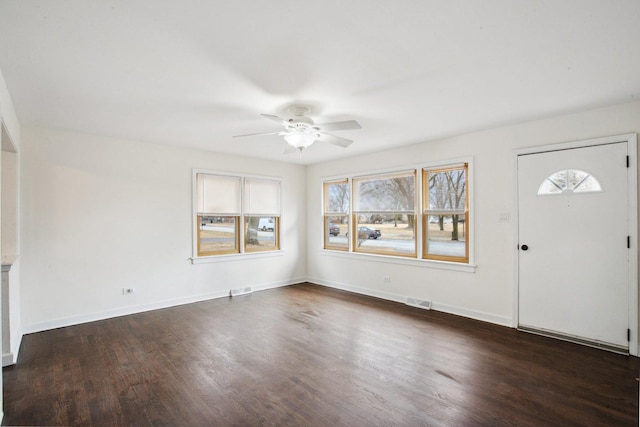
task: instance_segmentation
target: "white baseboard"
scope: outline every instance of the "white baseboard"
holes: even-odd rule
[[[23,334],[22,332],[18,332],[16,339],[12,340],[13,342],[11,346],[12,351],[3,355],[2,360],[2,367],[8,366],[16,364],[19,356]],[[9,355],[11,357],[4,357]]]
[[[489,313],[462,308],[434,302],[432,305],[432,310],[434,310],[456,315],[469,318],[512,328],[512,319],[509,317],[496,315]]]
[[[229,289],[209,293],[146,304],[120,308],[103,312],[58,319],[50,321],[28,325],[23,328],[23,333],[27,334],[111,318],[203,301],[229,296]],[[308,282],[324,286],[401,303],[405,303],[408,297],[414,297],[387,292],[368,289],[336,282],[332,282],[315,278],[300,277],[284,281],[271,282],[260,284],[234,284],[234,286],[251,286],[254,292],[263,290],[292,285],[297,283]],[[511,327],[512,318],[443,304],[433,301],[431,310],[439,311],[474,319],[504,326]],[[17,353],[13,362],[17,359]]]
[[[146,304],[119,308],[102,312],[62,318],[50,321],[32,324],[23,327],[23,333],[27,334],[86,323],[155,310],[225,297],[229,297],[229,289],[203,294],[196,295]],[[237,285],[232,286],[251,286],[254,291],[258,291],[263,290],[286,286],[306,281],[306,278],[296,278],[291,280],[271,282],[260,284]]]
[[[403,297],[397,294],[363,288],[358,287],[341,283],[328,281],[315,278],[308,278],[307,281],[311,283],[332,288],[343,290],[360,294],[379,298],[396,302],[404,303],[406,301],[406,297]]]
[[[504,326],[511,327],[512,319],[508,317],[452,306],[435,302],[433,302],[430,309],[473,319]],[[323,280],[315,278],[308,278],[309,282],[323,286],[344,290],[365,295],[379,298],[396,302],[405,303],[408,297],[414,296],[407,296],[386,292],[357,287],[340,283]]]
[[[23,335],[22,333],[19,333],[17,337],[11,345],[12,345],[11,349],[15,350],[11,351],[2,354],[2,367],[10,366],[16,364],[20,349],[20,347]]]
[[[15,364],[14,354],[12,353],[3,353],[2,356],[2,367],[10,366],[14,364]]]

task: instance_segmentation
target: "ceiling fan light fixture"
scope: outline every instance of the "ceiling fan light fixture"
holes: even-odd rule
[[[336,131],[360,129],[362,128],[358,122],[354,120],[350,120],[317,124],[310,118],[304,115],[310,112],[310,108],[305,106],[294,105],[289,108],[289,112],[294,116],[288,119],[284,119],[278,116],[269,114],[260,114],[265,118],[278,123],[285,128],[283,131],[256,133],[233,136],[236,137],[245,137],[259,135],[276,135],[283,136],[287,144],[284,153],[286,154],[292,152],[288,147],[292,147],[300,153],[315,142],[327,143],[346,148],[354,142],[351,140],[333,135],[329,132]]]
[[[316,139],[316,134],[305,133],[295,132],[297,133],[292,133],[284,136],[285,141],[290,145],[298,149],[302,149],[306,148],[312,144]]]

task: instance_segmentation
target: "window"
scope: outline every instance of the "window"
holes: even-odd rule
[[[553,173],[544,180],[540,186],[538,191],[538,195],[568,194],[573,193],[579,193],[598,192],[602,191],[601,186],[597,179],[586,172],[579,170],[571,170],[563,170]]]
[[[238,226],[241,213],[240,193],[241,189],[241,177],[203,174],[198,173],[196,177],[197,197],[196,219],[197,229],[197,256],[205,256],[223,254],[239,253],[240,249],[238,242],[239,227]]]
[[[245,250],[249,252],[275,250],[279,249],[279,241],[280,185],[280,181],[249,178],[245,178],[244,193],[245,235]]]
[[[466,164],[442,168],[423,168],[423,204],[424,208],[423,223],[424,236],[423,243],[423,258],[430,259],[468,263],[469,257],[469,226],[469,219],[467,178],[468,164]]]
[[[471,159],[467,158],[444,163],[417,166],[413,168],[358,176],[346,176],[339,179],[328,179],[323,182],[323,207],[324,249],[356,253],[366,256],[370,254],[402,258],[399,263],[417,263],[438,268],[461,271],[474,271],[470,229],[470,211],[469,174]]]
[[[195,257],[201,257],[219,255],[278,250],[280,246],[280,181],[275,179],[235,176],[213,173],[195,172],[196,197],[195,208],[196,231],[195,236]],[[239,243],[244,237],[244,244]]]
[[[348,238],[350,206],[350,197],[349,184],[347,178],[342,180],[326,182],[323,184],[324,195],[323,199],[324,203],[324,249],[349,250]]]
[[[415,170],[386,174],[353,178],[354,197],[353,220],[353,231],[352,242],[354,251],[415,257],[416,253],[415,216],[416,207]]]

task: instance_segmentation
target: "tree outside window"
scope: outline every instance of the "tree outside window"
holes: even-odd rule
[[[324,245],[325,249],[348,250],[349,244],[348,240],[350,201],[350,196],[349,183],[347,179],[341,179],[324,183],[324,195],[323,199],[324,205]]]
[[[467,177],[468,165],[466,164],[446,168],[430,169],[423,169],[424,213],[425,222],[424,227],[425,232],[423,258],[463,262],[468,262],[468,216]]]
[[[416,255],[415,217],[416,209],[415,170],[400,172],[353,178],[354,198],[354,251],[413,257]]]

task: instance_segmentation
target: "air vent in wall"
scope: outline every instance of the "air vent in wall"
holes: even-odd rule
[[[421,300],[413,298],[407,298],[406,303],[408,305],[428,310],[430,310],[432,305],[431,301]]]
[[[252,293],[252,288],[250,287],[246,287],[242,288],[230,289],[230,296],[236,296],[248,294]]]

